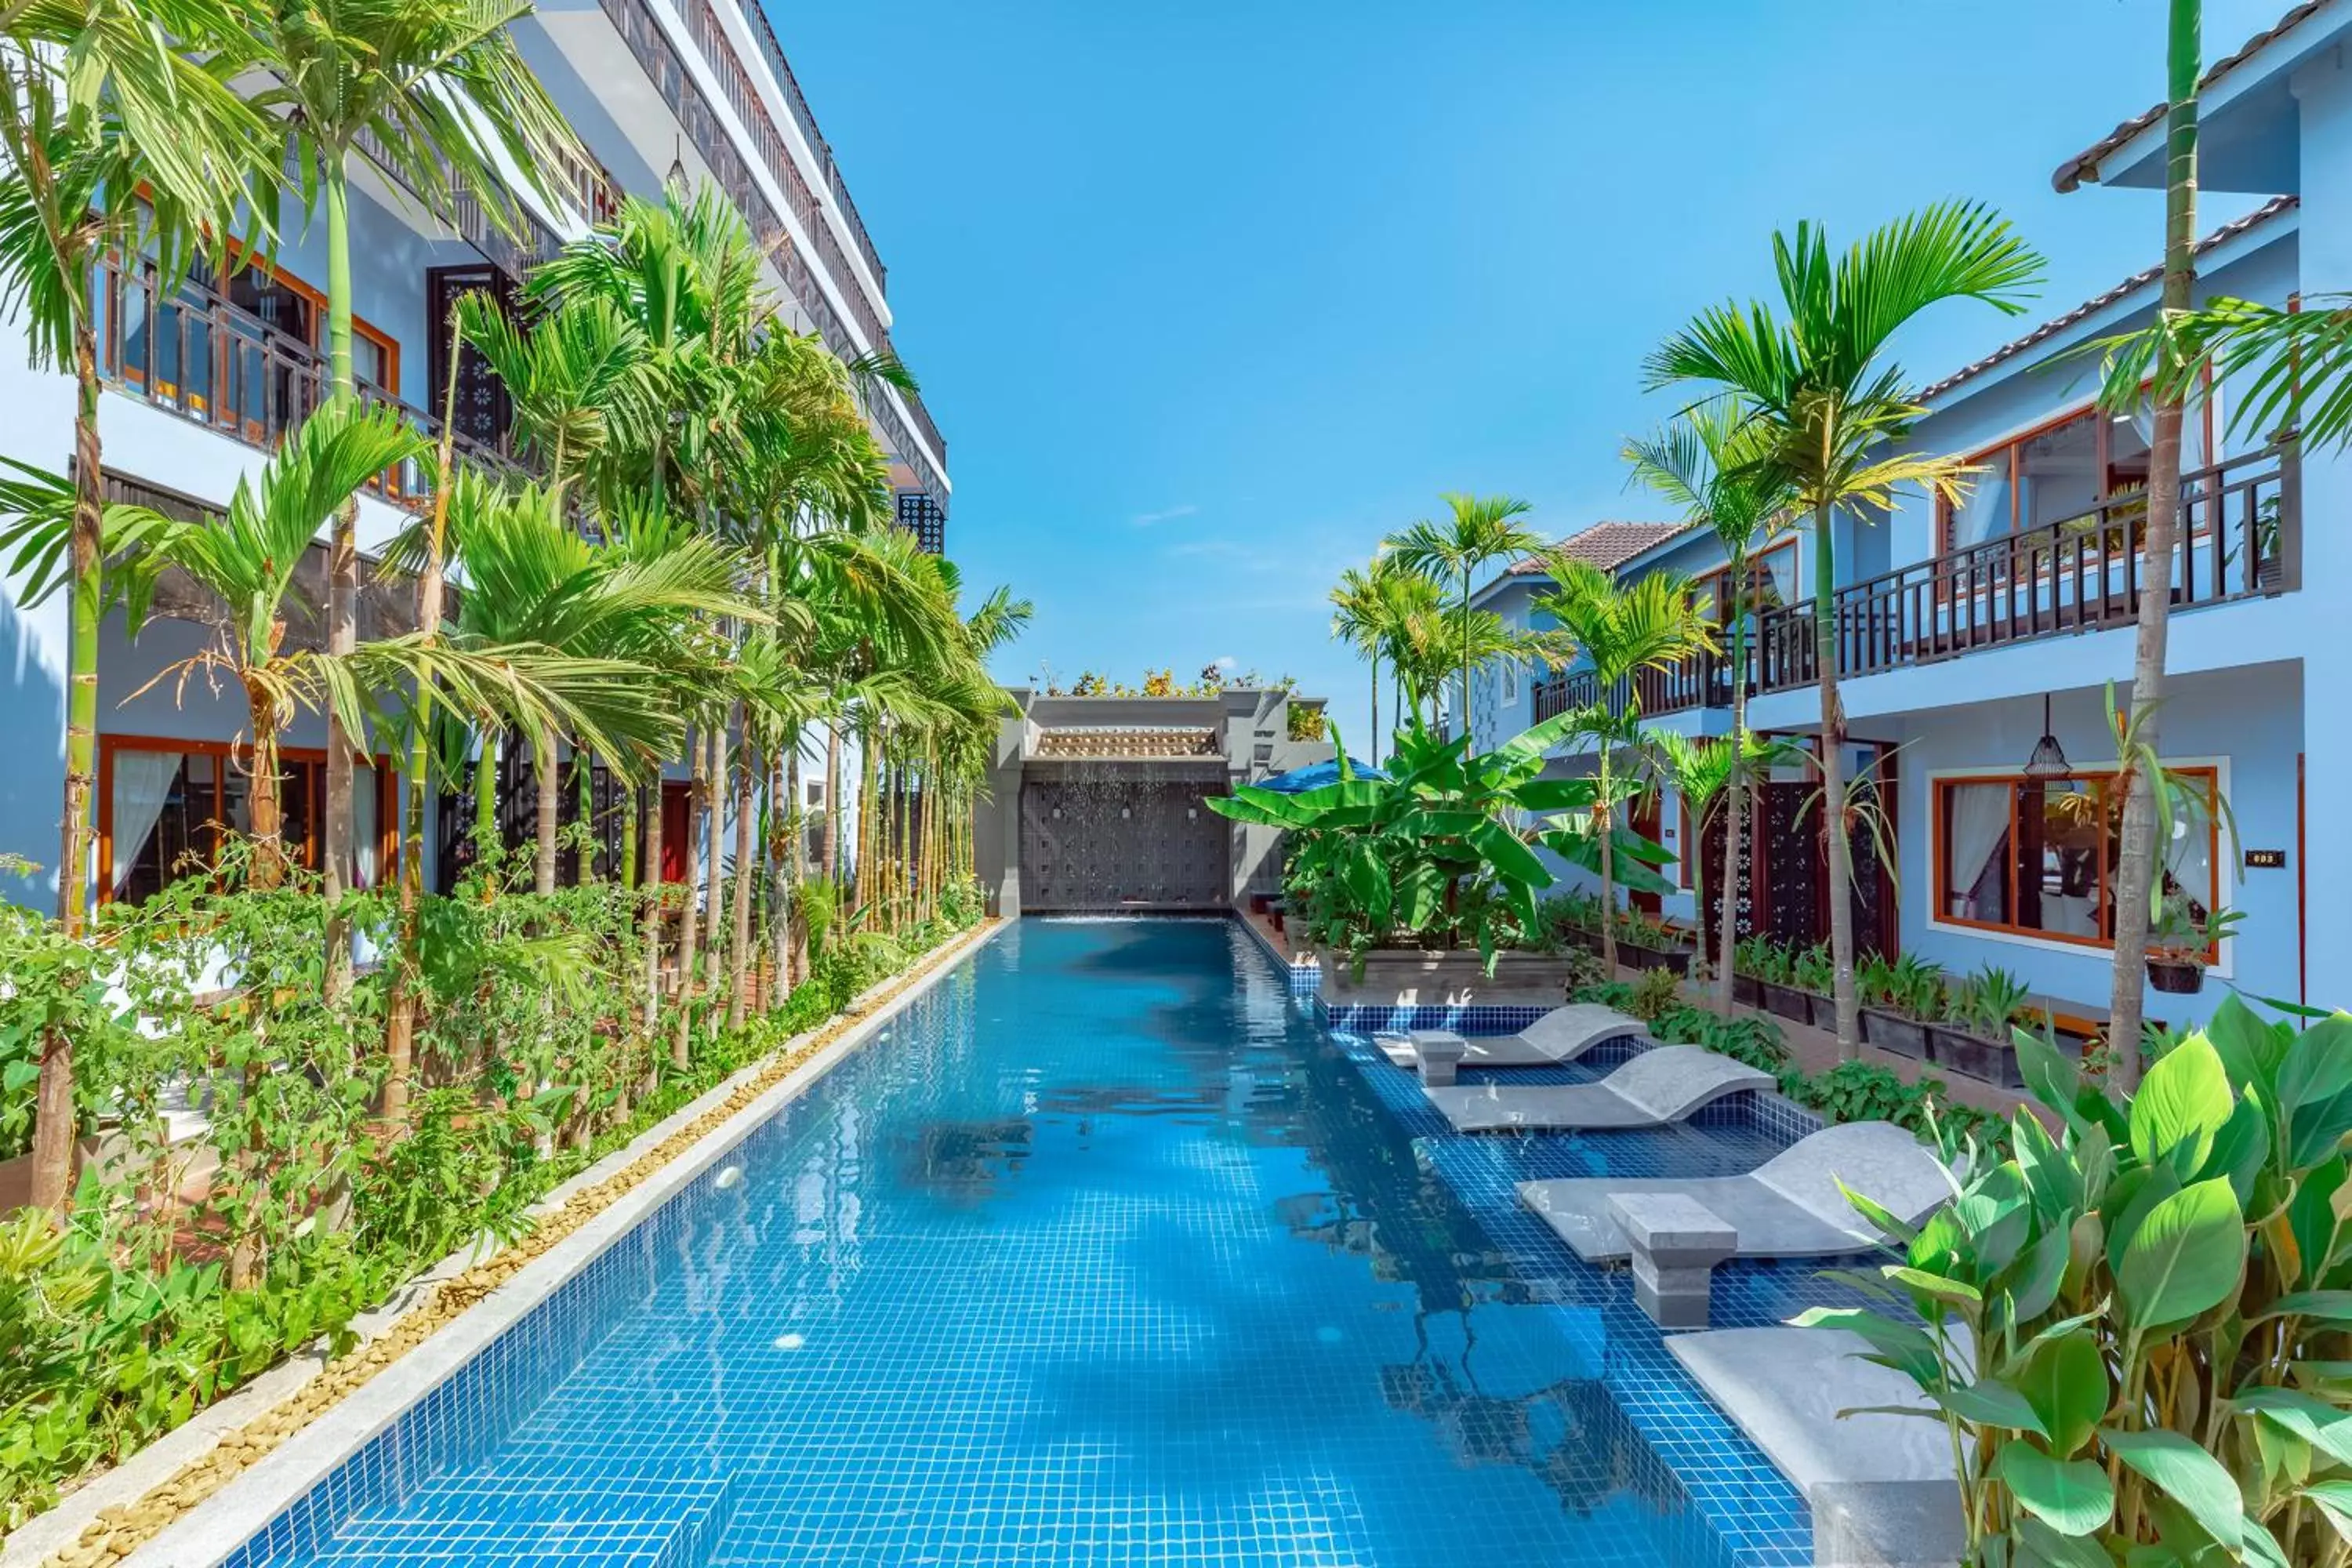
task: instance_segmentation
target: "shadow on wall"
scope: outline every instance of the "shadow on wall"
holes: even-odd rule
[[[0,750],[0,851],[24,856],[39,869],[0,876],[0,895],[14,903],[47,910],[55,910],[64,767],[65,684],[34,625],[14,601],[0,595],[0,643],[9,654],[8,681],[0,694],[0,733],[9,740]]]

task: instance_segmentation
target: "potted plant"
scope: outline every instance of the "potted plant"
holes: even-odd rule
[[[1680,976],[1687,973],[1694,952],[1675,929],[1656,920],[1631,913],[1623,918],[1617,937],[1621,963],[1642,971],[1664,968]]]
[[[2177,994],[2195,994],[2202,990],[2206,973],[2221,941],[2232,933],[2243,918],[2242,911],[2221,908],[2201,921],[2198,919],[2186,896],[2176,890],[2164,896],[2150,930],[2144,961],[2149,984],[2156,991]]]
[[[2021,978],[1999,967],[1987,965],[1952,991],[1944,1019],[1929,1025],[1927,1033],[1930,1058],[1939,1065],[1979,1079],[2013,1088],[2023,1087],[2008,1034],[2013,1023],[2031,1020],[2033,1015],[2027,1004],[2031,990]]]
[[[1866,986],[1862,1018],[1864,1040],[1875,1047],[1915,1059],[1926,1059],[1928,1054],[1927,1024],[1944,1012],[1946,982],[1942,966],[1906,953],[1892,964],[1873,961],[1880,966],[1872,975],[1876,984]]]
[[[1834,1033],[1837,1028],[1834,962],[1830,947],[1824,942],[1796,952],[1791,972],[1792,984],[1805,995],[1810,1021],[1817,1027]]]
[[[1811,999],[1797,984],[1798,952],[1775,943],[1767,943],[1759,955],[1758,980],[1760,1004],[1771,1013],[1797,1023],[1811,1022]]]
[[[1773,962],[1774,945],[1769,937],[1752,934],[1735,942],[1733,958],[1735,1002],[1750,1006],[1763,1006],[1759,978]]]

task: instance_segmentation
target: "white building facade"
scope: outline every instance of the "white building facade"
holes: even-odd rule
[[[894,352],[884,266],[765,15],[743,0],[551,0],[515,27],[519,48],[574,128],[589,161],[564,173],[571,201],[551,209],[523,195],[521,236],[501,234],[467,206],[454,228],[434,219],[382,166],[367,162],[355,174],[352,219],[357,374],[367,399],[400,405],[419,427],[435,432],[449,376],[447,310],[467,289],[513,290],[530,267],[633,195],[658,201],[666,187],[715,185],[737,205],[767,258],[766,282],[793,328],[816,331],[844,361]],[[324,224],[287,220],[278,252],[223,280],[202,276],[163,292],[143,266],[109,263],[92,280],[105,391],[100,423],[110,494],[189,513],[220,508],[320,398],[325,373]],[[246,725],[241,695],[152,679],[204,644],[205,606],[189,601],[130,638],[117,616],[102,631],[96,854],[86,876],[92,899],[140,898],[202,858],[218,826],[244,821]],[[14,670],[0,770],[0,847],[41,868],[0,879],[5,897],[45,908],[55,903],[68,629],[63,596],[27,608],[9,584],[0,606]],[[863,392],[870,422],[888,454],[900,522],[940,550],[950,498],[945,444],[918,395],[878,384]],[[24,354],[0,353],[0,453],[62,474],[72,453],[70,378],[27,369]],[[286,733],[286,836],[297,858],[315,867],[323,816],[324,721],[306,713]],[[467,350],[455,367],[458,460],[508,466],[508,411],[494,375]],[[395,850],[393,762],[383,754],[359,796],[358,877],[368,884],[390,874]],[[361,502],[362,553],[379,550],[425,497],[425,476],[394,474]],[[362,593],[362,636],[405,619],[405,601],[390,591]],[[427,881],[443,880],[440,824],[428,820]],[[682,789],[665,806],[684,822]]]
[[[2110,984],[2116,741],[2107,721],[2107,691],[2129,703],[2137,598],[2151,583],[2137,531],[2144,517],[2149,419],[2095,411],[2097,357],[2079,351],[2151,320],[2159,280],[2153,267],[1927,386],[1914,447],[1965,458],[1981,471],[1956,507],[1913,492],[1884,516],[1841,517],[1834,527],[1840,676],[1851,741],[1846,773],[1874,782],[1894,854],[1883,868],[1864,844],[1856,922],[1866,944],[1920,954],[1958,975],[1996,964],[2084,1023],[2096,1023]],[[2148,1016],[2193,1023],[2230,993],[2321,1005],[2352,1005],[2352,829],[2330,807],[2352,794],[2352,734],[2342,721],[2352,684],[2352,643],[2334,622],[2352,587],[2352,458],[2243,427],[2226,384],[2190,416],[2184,461],[2188,536],[2165,585],[2174,604],[2160,743],[2168,765],[2230,807],[2183,826],[2165,854],[2166,883],[2198,909],[2242,911],[2199,994],[2147,994]],[[2212,224],[2199,248],[2199,292],[2282,304],[2352,287],[2352,2],[2302,5],[2208,76],[2200,182]],[[1817,749],[1821,713],[1813,673],[1813,540],[1808,524],[1764,551],[1748,624],[1751,725]],[[1761,803],[1769,848],[1742,926],[1796,938],[1826,926],[1819,830],[1805,813],[1814,774],[1787,770]],[[2143,191],[2086,194],[2156,238],[2161,224],[2162,122],[2151,110],[2060,167],[2060,189],[2098,184]],[[1596,695],[1589,672],[1486,671],[1473,703],[1482,744]],[[1703,735],[1729,729],[1727,660],[1714,657],[1644,679],[1637,694],[1650,723]],[[1605,563],[1624,577],[1671,568],[1718,593],[1723,552],[1706,532],[1664,533]],[[1478,597],[1517,625],[1541,626],[1539,574],[1498,577]],[[1696,829],[1668,793],[1646,826],[1688,862]],[[2047,735],[2063,751],[2065,773],[2041,777],[2025,767]],[[1688,892],[1657,900],[1667,918],[1696,919]]]

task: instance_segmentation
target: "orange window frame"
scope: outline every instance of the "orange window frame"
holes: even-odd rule
[[[2021,531],[2021,491],[2018,482],[2022,447],[2042,436],[2089,416],[2095,419],[2102,504],[2119,498],[2110,484],[2112,421],[2100,417],[2095,401],[2076,405],[1966,457],[1963,463],[1973,468],[2003,470],[2009,485],[2010,537]],[[1936,500],[1935,540],[1937,555],[1950,555],[1958,548],[1952,536],[1957,512],[1950,496],[1938,495]],[[2201,424],[2206,467],[2215,466],[2219,459],[2215,450],[2211,400],[2209,396],[2200,400],[2197,412]],[[2210,366],[2205,374],[2210,386]]]
[[[1948,860],[1948,814],[1951,792],[1961,787],[1995,786],[2008,789],[2009,825],[2004,868],[2007,883],[2006,908],[2013,913],[2019,908],[2017,852],[2020,832],[2021,785],[2089,782],[2097,786],[2102,807],[2116,775],[2112,770],[2093,770],[2037,781],[2020,773],[1948,775],[1934,778],[1930,816],[1931,921],[1937,925],[1983,931],[2100,951],[2112,951],[2113,939],[2050,931],[2009,921],[1975,920],[1950,913],[1953,894]],[[2208,865],[2214,885],[2209,891],[2208,908],[2217,907],[2222,882],[2218,811],[2207,811]],[[2221,799],[2220,770],[2212,766],[2189,766],[2173,770],[2183,779],[2202,779],[2210,800]],[[2105,832],[2101,832],[2098,868],[2098,906],[2104,912],[2110,905],[2111,870]],[[2207,951],[2209,962],[2219,961],[2217,943]]]
[[[230,238],[225,247],[231,262],[254,268],[303,299],[310,307],[311,331],[305,346],[323,354],[329,352],[328,335],[331,303],[327,294],[257,251],[251,251],[241,242]],[[399,341],[355,312],[352,318],[353,335],[381,351],[387,374],[384,382],[373,384],[389,397],[399,399],[401,385],[401,352]],[[196,413],[209,413],[211,399],[209,393],[190,393],[189,405]],[[176,399],[180,390],[176,384],[159,381],[155,390],[159,395]],[[124,367],[124,377],[133,385],[144,387],[145,371]]]
[[[234,742],[103,733],[98,737],[97,812],[97,855],[99,867],[110,869],[113,862],[113,759],[122,751],[203,755],[250,765],[251,746]],[[397,875],[400,846],[394,813],[398,798],[391,755],[380,752],[370,759],[377,785],[377,860],[380,879]],[[325,763],[328,754],[324,748],[280,746],[280,763]],[[316,869],[320,844],[307,838],[294,858],[306,868]],[[215,786],[215,816],[207,821],[215,856],[225,826],[218,818],[218,790]],[[98,877],[98,900],[101,904],[113,901],[111,875]],[[311,801],[310,820],[323,831],[323,800]],[[318,776],[323,790],[323,765]]]
[[[1769,561],[1777,553],[1785,552],[1793,557],[1798,546],[1795,537],[1782,537],[1752,552],[1749,558],[1750,593],[1769,579]],[[1693,576],[1690,586],[1695,602],[1703,595],[1712,596],[1718,616],[1727,603],[1721,580],[1727,578],[1730,569],[1728,563]]]

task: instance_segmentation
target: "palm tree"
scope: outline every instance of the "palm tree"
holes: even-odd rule
[[[1848,1060],[1860,1054],[1844,768],[1845,725],[1837,677],[1838,631],[1833,523],[1841,510],[1853,516],[1889,508],[1899,487],[1917,485],[1942,495],[1953,495],[1967,468],[1959,459],[1899,451],[1921,411],[1901,369],[1885,359],[1890,338],[1923,310],[1942,301],[1971,298],[2014,314],[2043,262],[1990,207],[1945,202],[1885,225],[1833,262],[1825,232],[1809,222],[1774,239],[1780,304],[1727,302],[1703,311],[1650,354],[1645,366],[1649,386],[1699,383],[1711,397],[1737,394],[1761,455],[1784,478],[1797,508],[1812,518],[1813,600],[1831,929],[1840,1048]]]
[[[1526,501],[1507,497],[1475,497],[1461,492],[1443,495],[1450,514],[1444,521],[1419,521],[1387,543],[1402,567],[1433,576],[1455,578],[1461,598],[1456,608],[1463,623],[1458,635],[1461,656],[1461,731],[1469,734],[1471,673],[1477,658],[1470,600],[1472,577],[1478,568],[1493,561],[1516,559],[1542,548],[1542,539],[1511,521],[1531,510]]]
[[[2147,756],[2160,755],[2159,722],[2167,661],[2171,578],[2179,539],[2185,389],[2180,339],[2169,329],[2156,332],[2157,373],[2149,458],[2145,552],[2146,572],[2154,588],[2139,595],[2130,715]],[[2116,1090],[2127,1096],[2138,1087],[2146,952],[2158,855],[2157,780],[2145,769],[2129,770],[2113,906],[2114,933],[2108,1034]],[[2159,322],[2168,327],[2188,316],[2194,300],[2199,117],[2198,90],[2201,62],[2201,0],[2170,0],[2168,46],[2167,195]]]
[[[1598,847],[1603,963],[1613,973],[1616,958],[1613,931],[1615,831],[1612,757],[1615,748],[1639,740],[1638,672],[1664,666],[1714,647],[1711,623],[1693,599],[1689,579],[1675,572],[1651,572],[1624,585],[1587,563],[1562,556],[1551,563],[1554,589],[1533,601],[1591,661],[1599,698],[1572,728],[1596,741],[1599,792],[1593,809],[1592,834]],[[1614,704],[1619,684],[1626,687],[1622,709]]]
[[[1654,771],[1673,787],[1688,814],[1694,843],[1689,851],[1695,907],[1704,913],[1708,904],[1703,846],[1706,817],[1719,799],[1731,810],[1738,795],[1779,763],[1796,760],[1799,753],[1788,741],[1741,731],[1725,737],[1696,740],[1678,731],[1649,731],[1643,738]],[[1726,943],[1716,977],[1717,1012],[1728,1018],[1733,1011],[1730,944]],[[1734,879],[1723,897],[1726,929],[1730,930],[1737,896],[1738,860],[1727,861],[1727,873]]]
[[[212,0],[96,0],[84,5],[15,5],[0,14],[0,44],[10,56],[0,89],[0,310],[23,321],[35,366],[70,369],[76,384],[72,509],[64,551],[69,578],[69,647],[58,913],[66,937],[78,937],[85,922],[102,606],[103,465],[99,426],[100,384],[91,275],[110,251],[132,259],[152,249],[161,294],[176,288],[198,247],[220,257],[249,199],[258,222],[275,212],[268,141],[259,118],[229,88],[245,44],[230,7]],[[72,1041],[51,1030],[40,1048],[31,1203],[60,1212],[68,1198],[74,1131]],[[31,498],[56,493],[47,475],[12,463]],[[21,526],[42,531],[44,502],[35,500]]]
[[[1748,753],[1746,654],[1749,640],[1746,596],[1754,571],[1754,551],[1786,521],[1792,497],[1783,478],[1752,448],[1764,427],[1749,422],[1737,397],[1698,405],[1652,437],[1628,441],[1623,453],[1638,482],[1682,508],[1686,521],[1711,530],[1726,557],[1726,604],[1722,628],[1728,640],[1732,716],[1728,747],[1723,755],[1729,767],[1718,786],[1725,803],[1725,857],[1716,984],[1717,1011],[1728,1017],[1733,1006],[1733,951],[1738,940],[1743,806],[1756,773],[1740,765]],[[1702,895],[1697,905],[1703,942],[1707,906]]]
[[[1377,763],[1381,753],[1381,735],[1379,721],[1381,659],[1397,645],[1403,628],[1411,620],[1418,601],[1425,609],[1430,584],[1404,567],[1392,552],[1376,553],[1367,568],[1347,568],[1328,596],[1334,607],[1332,633],[1340,642],[1365,656],[1369,665],[1370,702],[1366,758]]]
[[[257,0],[244,14],[250,61],[268,80],[251,99],[257,110],[281,118],[299,153],[301,195],[323,197],[326,231],[330,397],[340,402],[355,398],[350,205],[352,162],[365,152],[445,222],[453,221],[461,193],[509,232],[520,225],[506,183],[519,175],[551,202],[562,188],[552,173],[583,157],[567,123],[516,50],[508,28],[530,9],[523,0]],[[351,957],[347,926],[335,911],[353,850],[353,748],[339,716],[330,712],[324,844],[329,992],[337,996],[348,986]],[[358,577],[355,498],[335,518],[329,545],[328,651],[347,654],[356,645]]]

